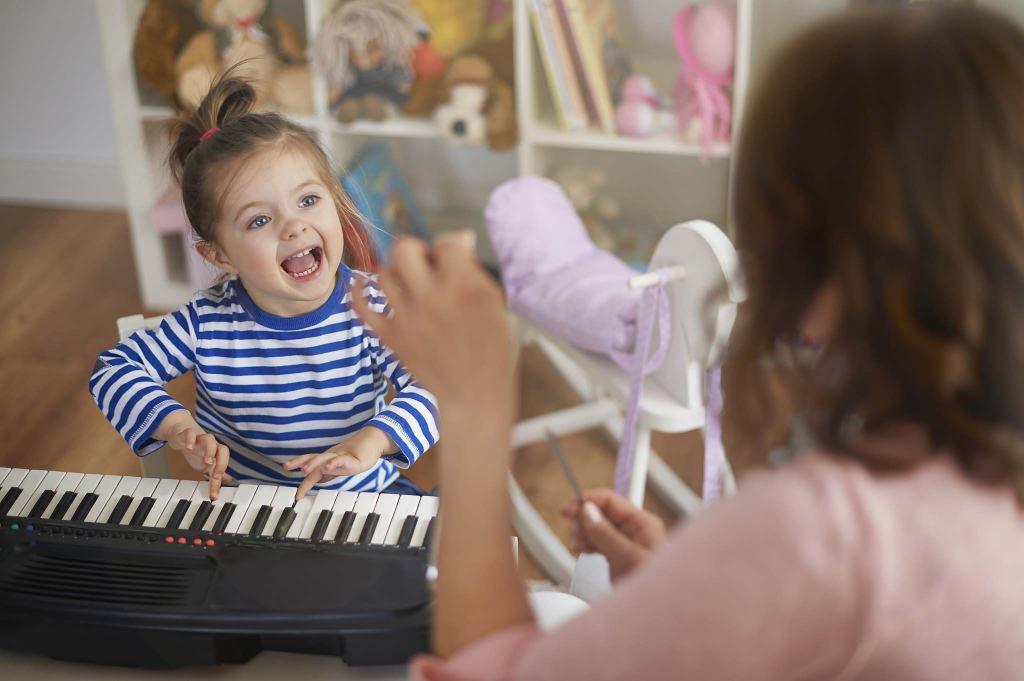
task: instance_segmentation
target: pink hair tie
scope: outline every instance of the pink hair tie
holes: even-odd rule
[[[200,138],[200,143],[204,142],[216,132],[220,131],[220,127],[212,127],[203,133]]]

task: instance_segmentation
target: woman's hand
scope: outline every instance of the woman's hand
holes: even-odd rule
[[[322,453],[301,455],[288,460],[282,464],[285,470],[301,469],[306,476],[296,491],[295,500],[300,499],[308,493],[313,486],[322,480],[328,480],[341,475],[350,476],[371,469],[383,455],[395,449],[390,437],[380,429],[372,426],[365,426],[344,442],[334,446]]]
[[[182,455],[193,469],[206,473],[209,480],[209,495],[211,500],[217,500],[222,483],[234,481],[225,473],[229,460],[229,449],[224,445],[217,442],[213,435],[205,432],[197,423],[188,410],[178,410],[167,414],[154,433],[155,438],[166,441],[166,446]]]
[[[609,563],[612,580],[618,580],[631,572],[644,561],[649,553],[662,543],[666,535],[664,523],[658,516],[635,506],[627,499],[608,489],[598,489],[585,492],[583,506],[575,499],[564,506],[561,512],[563,516],[577,521],[572,537],[572,550],[574,554],[585,553],[602,553]]]
[[[515,353],[504,310],[503,296],[498,285],[475,261],[472,231],[440,236],[433,248],[415,238],[401,238],[393,246],[390,266],[381,271],[378,281],[394,312],[392,319],[370,310],[366,297],[359,291],[353,291],[352,306],[360,316],[394,352],[419,383],[437,397],[442,420],[452,414],[473,414],[512,413],[515,392],[513,380]]]

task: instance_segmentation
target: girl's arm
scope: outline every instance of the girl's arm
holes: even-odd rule
[[[439,440],[438,410],[434,396],[415,381],[412,375],[400,362],[389,347],[381,343],[374,331],[368,330],[369,343],[377,365],[394,386],[395,396],[387,406],[365,425],[375,427],[386,434],[397,449],[392,449],[384,455],[400,468],[407,468]],[[390,311],[387,301],[374,280],[370,278],[365,289],[365,296],[371,310],[379,315],[388,315]],[[362,297],[362,293],[358,289],[351,291],[352,298]]]
[[[163,387],[166,382],[190,370],[195,364],[195,331],[198,325],[193,300],[164,319],[157,328],[139,330],[111,349],[100,354],[89,380],[89,389],[98,407],[137,454],[144,456],[165,444],[154,435],[167,415],[186,408],[171,397]]]

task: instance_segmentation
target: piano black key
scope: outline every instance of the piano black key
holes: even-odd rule
[[[296,510],[292,507],[288,507],[283,510],[281,514],[277,525],[273,533],[273,537],[276,539],[281,539],[286,535],[296,517]]]
[[[424,546],[429,547],[433,541],[436,524],[436,516],[430,518],[424,539]]]
[[[335,541],[341,543],[346,541],[349,533],[355,521],[357,516],[352,510],[344,512],[340,525],[335,535]]]
[[[70,490],[63,493],[51,515],[51,520],[63,520],[65,515],[73,503],[76,497],[76,492]]]
[[[121,496],[106,521],[109,524],[120,524],[121,521],[128,508],[133,500],[131,496],[126,494]]]
[[[370,544],[375,530],[380,518],[379,514],[375,513],[369,513],[363,526],[361,534],[359,538],[359,543],[366,545]]]
[[[212,501],[206,500],[201,503],[188,529],[191,531],[201,531],[203,526],[209,517],[214,507]]]
[[[311,540],[314,542],[322,542],[331,518],[332,514],[330,509],[323,509],[320,513],[312,531]]]
[[[96,493],[90,492],[85,495],[72,517],[71,520],[77,522],[82,521],[88,514],[99,498]]]
[[[41,493],[36,502],[26,516],[30,518],[40,518],[47,508],[55,495],[55,491],[51,489]]]
[[[154,497],[149,497],[147,496],[141,500],[129,523],[130,527],[141,527],[145,521],[156,500]]]
[[[0,501],[0,515],[3,515],[7,513],[17,500],[23,489],[16,487],[11,487],[5,495],[2,501]]]
[[[168,519],[165,529],[172,530],[179,529],[179,526],[185,515],[190,505],[190,499],[180,499],[176,505],[174,510]]]
[[[259,509],[251,527],[249,533],[249,537],[257,537],[261,535],[265,525],[273,509],[273,507],[268,504],[264,504]]]
[[[398,546],[403,547],[409,547],[410,545],[412,536],[416,526],[417,516],[413,515],[408,515],[404,521],[398,541]]]
[[[222,534],[236,508],[235,503],[227,502],[221,507],[219,515],[214,523],[212,527],[212,532],[216,534]]]

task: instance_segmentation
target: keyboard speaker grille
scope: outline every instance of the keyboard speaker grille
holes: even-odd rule
[[[97,560],[86,557],[56,554],[33,553],[4,574],[0,575],[0,592],[32,598],[84,603],[99,603],[116,606],[176,607],[188,605],[194,601],[194,586],[202,570],[193,565],[154,564],[137,561],[111,559]]]

